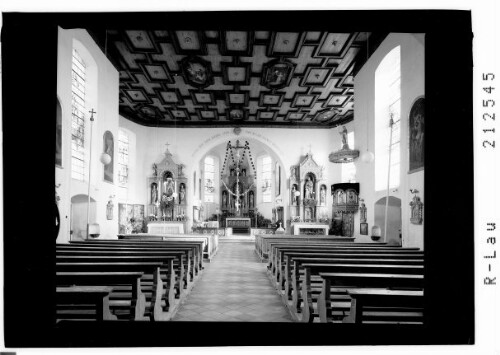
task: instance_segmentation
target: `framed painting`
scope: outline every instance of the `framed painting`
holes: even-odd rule
[[[368,223],[360,223],[360,234],[363,235],[368,235]]]
[[[422,170],[424,167],[424,145],[425,141],[424,137],[425,129],[425,104],[424,97],[419,97],[414,102],[411,108],[409,116],[409,173],[411,173]]]

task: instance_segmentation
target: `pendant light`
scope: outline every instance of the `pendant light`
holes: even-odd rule
[[[369,151],[369,123],[367,118],[366,123],[366,132],[367,136],[366,145],[366,150],[361,154],[360,158],[363,163],[370,164],[374,161],[375,157],[373,152]],[[366,33],[367,39],[366,37],[367,48],[367,52],[366,50],[367,55],[367,59],[365,63],[365,66],[368,61],[369,57],[369,39],[368,32]]]

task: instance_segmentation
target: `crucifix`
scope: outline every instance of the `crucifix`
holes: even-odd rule
[[[165,145],[167,146],[167,152],[168,150],[168,146],[170,145],[172,145],[167,142]]]
[[[311,144],[308,145],[309,149],[309,154],[311,154]]]
[[[94,121],[94,117],[93,116],[96,112],[92,107],[91,111],[88,112],[91,114],[90,121]]]

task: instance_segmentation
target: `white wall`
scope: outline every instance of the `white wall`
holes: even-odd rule
[[[354,127],[356,134],[355,140],[357,148],[362,152],[368,149],[374,153],[374,86],[375,70],[387,53],[397,46],[401,45],[401,145],[402,149],[400,174],[401,178],[401,183],[398,189],[391,189],[390,194],[401,199],[402,203],[402,232],[403,246],[413,246],[423,248],[423,225],[414,225],[409,222],[411,197],[410,189],[418,189],[425,209],[425,201],[423,201],[424,185],[424,170],[408,175],[409,163],[408,158],[409,154],[408,117],[411,106],[415,99],[425,94],[424,34],[390,34],[381,44],[358,73],[354,79],[355,95],[355,114]],[[360,196],[365,199],[369,228],[374,225],[374,205],[377,200],[385,196],[386,191],[374,192],[374,164],[364,164],[359,159],[356,163],[357,169],[357,179],[360,183]],[[359,236],[359,212],[355,218],[355,235],[358,241],[369,242],[369,236]],[[368,130],[368,141],[363,137],[367,137]]]
[[[62,243],[69,241],[70,229],[71,197],[80,194],[87,195],[88,187],[88,174],[83,182],[71,178],[71,85],[72,51],[74,45],[81,47],[81,54],[88,63],[89,67],[86,111],[93,109],[97,112],[92,130],[92,159],[90,193],[92,199],[96,200],[96,213],[95,220],[91,218],[90,223],[96,222],[100,224],[102,238],[115,238],[118,230],[117,213],[117,204],[115,203],[114,219],[109,222],[106,218],[106,206],[110,195],[116,194],[117,168],[115,164],[114,169],[114,184],[103,181],[103,166],[98,159],[103,151],[103,133],[108,130],[113,133],[115,145],[115,163],[117,155],[116,147],[118,132],[118,90],[119,78],[118,73],[85,30],[67,30],[59,29],[58,50],[57,94],[62,108],[62,167],[56,167],[56,184],[61,184],[57,191],[61,199],[59,203],[61,218],[61,226],[57,242]],[[90,115],[87,115],[85,141],[87,151],[86,160],[88,162],[90,135]]]

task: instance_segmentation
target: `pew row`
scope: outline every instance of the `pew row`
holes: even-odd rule
[[[96,321],[117,320],[117,317],[111,313],[109,302],[109,296],[113,289],[112,287],[102,286],[71,286],[67,287],[56,287],[56,322],[63,320],[89,320]]]
[[[210,262],[216,254],[218,250],[219,239],[217,234],[171,234],[167,233],[163,234],[139,233],[137,234],[119,234],[118,236],[119,240],[124,241],[150,241],[154,242],[163,241],[203,241],[203,256]]]

